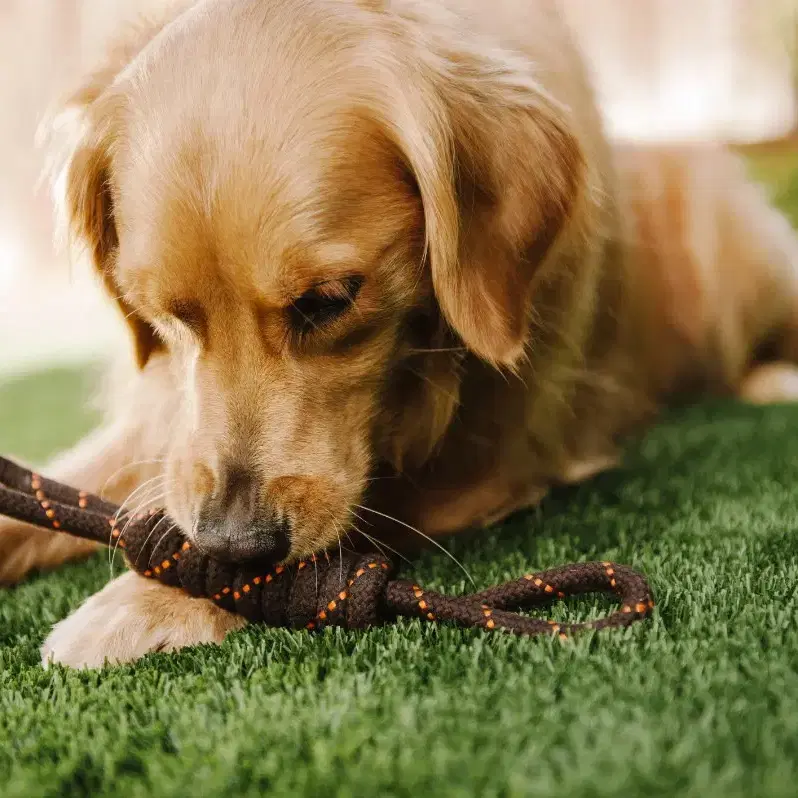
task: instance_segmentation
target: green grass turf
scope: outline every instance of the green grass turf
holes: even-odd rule
[[[231,636],[224,645],[149,656],[137,665],[87,673],[40,669],[37,651],[49,627],[105,583],[110,573],[104,555],[0,594],[0,794],[5,798],[72,795],[121,796],[540,796],[794,796],[798,789],[798,407],[759,409],[717,403],[674,413],[629,452],[622,469],[549,497],[537,512],[513,519],[490,534],[464,537],[449,543],[481,587],[547,566],[579,559],[610,558],[645,570],[659,599],[654,621],[630,629],[572,640],[522,639],[410,622],[366,632],[327,631],[322,636],[252,627]],[[79,408],[86,380],[58,371],[0,387],[0,450],[39,459],[89,427],[94,417]],[[444,556],[429,554],[413,565],[421,583],[450,591],[467,589],[461,574]],[[608,611],[608,602],[556,606],[555,616],[577,618]]]

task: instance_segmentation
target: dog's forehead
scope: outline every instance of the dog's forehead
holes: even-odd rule
[[[351,37],[349,49],[340,47],[339,29],[323,16],[304,23],[324,29],[325,36],[316,36],[308,29],[285,29],[286,15],[273,2],[231,5],[262,15],[260,26],[242,26],[220,18],[215,26],[199,14],[147,50],[119,87],[124,94],[113,163],[117,218],[126,262],[148,264],[182,261],[180,274],[190,274],[197,263],[231,267],[239,275],[249,270],[258,281],[275,282],[321,269],[320,278],[349,260],[349,271],[365,271],[402,231],[418,222],[419,204],[414,185],[368,98],[374,85]]]
[[[311,283],[354,273],[367,274],[397,238],[420,226],[420,202],[398,155],[374,124],[348,109],[329,109],[309,116],[279,137],[261,121],[242,120],[242,108],[231,113],[238,118],[217,132],[205,109],[197,108],[192,116],[161,123],[140,110],[120,137],[114,164],[117,214],[126,262],[166,268],[190,281],[210,268],[244,276],[277,303]]]
[[[134,126],[119,149],[115,163],[116,204],[121,237],[140,250],[135,259],[150,262],[175,257],[196,261],[228,261],[232,265],[256,268],[262,277],[277,277],[279,269],[303,270],[350,261],[354,270],[365,270],[414,217],[415,198],[394,152],[379,139],[355,130],[325,136],[316,131],[303,131],[309,143],[272,142],[254,132],[247,138],[208,135],[199,119],[176,135],[142,136]]]

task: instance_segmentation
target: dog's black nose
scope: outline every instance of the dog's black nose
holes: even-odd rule
[[[224,471],[218,490],[205,503],[200,511],[195,531],[195,543],[204,553],[218,560],[237,563],[252,560],[266,560],[277,562],[287,557],[290,547],[290,530],[288,521],[261,506],[256,482],[250,471],[239,468],[229,468]]]
[[[219,561],[237,563],[259,560],[276,563],[286,558],[290,549],[288,524],[273,519],[265,520],[254,520],[245,527],[233,520],[223,519],[218,521],[200,517],[195,530],[195,544],[202,552]]]

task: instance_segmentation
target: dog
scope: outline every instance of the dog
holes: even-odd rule
[[[79,128],[59,175],[72,237],[83,244],[132,333],[132,355],[111,373],[107,424],[50,466],[47,473],[137,510],[161,505],[202,551],[234,562],[264,556],[288,562],[337,545],[354,533],[402,547],[419,531],[431,537],[489,525],[539,502],[552,486],[581,481],[616,464],[623,440],[645,428],[671,401],[719,393],[765,402],[796,397],[797,237],[732,155],[719,148],[638,148],[613,144],[605,137],[588,73],[554,0],[185,0],[130,33],[66,103]],[[222,639],[244,622],[214,605],[126,573],[53,629],[43,648],[43,661],[87,668]],[[0,577],[7,584],[91,552],[91,545],[7,522],[0,526]]]

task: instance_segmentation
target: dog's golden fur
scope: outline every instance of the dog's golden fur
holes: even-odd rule
[[[358,526],[381,537],[416,526],[432,536],[490,523],[538,501],[553,484],[580,480],[615,463],[621,438],[637,430],[671,399],[712,391],[766,401],[795,393],[792,366],[757,367],[759,356],[795,361],[797,239],[731,157],[720,150],[612,148],[605,139],[583,64],[551,0],[206,0],[182,3],[161,21],[142,26],[70,100],[82,117],[82,134],[64,170],[69,220],[132,329],[137,367],[114,375],[109,425],[51,469],[55,475],[133,506],[163,502],[185,531],[216,551],[237,543],[228,516],[277,518],[289,532],[289,559],[330,546]],[[132,659],[150,650],[220,639],[239,619],[126,574],[54,630],[44,657],[80,666]],[[86,545],[5,524],[0,531],[0,577],[7,581],[86,553]],[[332,304],[339,309],[318,324],[304,312]]]

